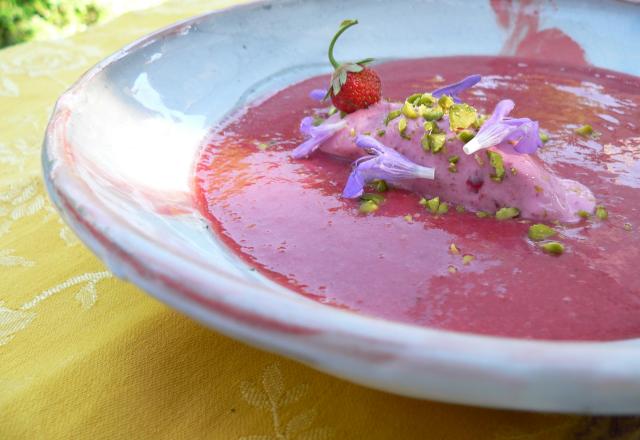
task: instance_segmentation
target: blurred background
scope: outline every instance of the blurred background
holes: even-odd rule
[[[165,0],[0,0],[0,48],[32,40],[39,40],[55,38],[69,35],[84,30],[89,26],[109,20],[125,12],[149,7],[163,2]]]

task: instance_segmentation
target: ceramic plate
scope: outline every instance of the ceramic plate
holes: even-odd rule
[[[452,55],[516,54],[519,39],[551,29],[570,37],[593,65],[640,76],[637,43],[640,39],[640,5],[616,1],[499,2],[478,0],[472,3],[461,0],[370,1],[368,0],[257,2],[207,14],[174,25],[131,44],[94,67],[59,99],[47,131],[43,153],[44,174],[50,195],[69,225],[115,274],[214,329],[343,378],[372,387],[409,396],[485,406],[556,411],[611,413],[636,413],[640,411],[640,348],[637,340],[595,343],[533,341],[476,335],[424,328],[362,315],[315,302],[266,279],[236,257],[209,230],[193,201],[193,167],[201,144],[209,129],[233,110],[295,82],[329,70],[325,59],[327,38],[344,17],[359,17],[358,35],[340,50],[345,59],[372,52],[381,59]],[[534,44],[526,56],[547,58]],[[422,28],[427,19],[430,24],[429,32],[408,31]],[[446,33],[445,43],[437,36]]]

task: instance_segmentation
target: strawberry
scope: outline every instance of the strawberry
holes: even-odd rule
[[[329,60],[335,70],[332,75],[329,89],[326,95],[331,97],[334,106],[339,110],[346,113],[351,113],[357,110],[366,108],[373,104],[377,103],[381,98],[381,82],[376,72],[365,66],[374,60],[369,58],[353,63],[345,63],[339,64],[335,59],[333,55],[333,48],[339,36],[348,28],[358,23],[358,20],[345,20],[341,24],[339,29],[331,41],[328,52]]]

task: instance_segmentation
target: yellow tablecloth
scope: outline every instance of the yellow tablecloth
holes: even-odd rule
[[[308,440],[345,439],[530,439],[576,438],[587,439],[640,438],[639,420],[532,414],[482,409],[407,399],[349,384],[283,358],[257,350],[209,330],[152,299],[133,286],[114,278],[61,221],[46,197],[40,175],[40,148],[45,126],[55,100],[86,69],[116,49],[149,32],[177,20],[234,3],[229,1],[179,0],[127,15],[67,40],[26,44],[0,51],[0,439],[136,439],[155,438],[182,439]]]

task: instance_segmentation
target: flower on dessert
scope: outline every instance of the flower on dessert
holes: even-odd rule
[[[358,159],[354,163],[353,168],[343,192],[343,196],[347,198],[354,198],[362,195],[366,184],[375,180],[383,180],[392,184],[405,180],[420,178],[433,180],[435,176],[435,169],[418,165],[408,159],[396,151],[382,144],[372,137],[364,135],[358,135],[355,140],[356,145],[370,154]]]
[[[325,122],[316,126],[314,124],[314,118],[309,116],[302,119],[300,126],[300,132],[310,137],[307,140],[294,149],[291,156],[296,159],[305,158],[315,151],[320,145],[331,137],[337,132],[346,126],[346,121],[340,120],[337,122]]]
[[[325,99],[326,95],[326,90],[324,89],[314,89],[309,93],[309,97],[313,100],[318,101],[322,101]]]
[[[508,115],[513,109],[515,105],[512,100],[507,99],[499,102],[496,106],[490,118],[484,122],[475,136],[468,142],[464,145],[463,149],[466,154],[472,154],[480,150],[495,146],[506,141],[511,141],[515,143],[514,148],[517,152],[529,154],[533,153],[542,146],[542,142],[539,136],[539,123],[528,118],[509,118]]]
[[[458,95],[460,93],[469,88],[473,86],[481,80],[481,75],[475,74],[465,78],[459,82],[441,87],[432,92],[431,95],[437,98],[442,96],[447,95],[452,97],[455,103],[460,103],[462,102]]]

